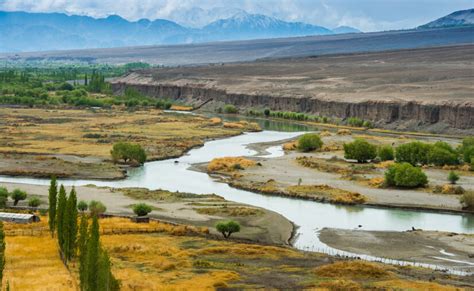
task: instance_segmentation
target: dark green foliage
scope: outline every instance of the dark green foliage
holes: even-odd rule
[[[5,249],[6,247],[4,230],[3,226],[3,222],[0,221],[0,288],[1,288],[3,276],[3,273],[5,265]]]
[[[379,157],[381,161],[386,161],[395,159],[394,158],[394,151],[391,145],[384,145],[384,146],[380,146],[378,149],[378,157]]]
[[[409,163],[415,166],[420,164],[423,165],[428,163],[428,158],[429,152],[432,146],[421,142],[412,142],[405,144],[401,145],[396,148],[395,156],[395,160],[400,163],[405,162]]]
[[[87,211],[88,207],[88,205],[86,201],[83,200],[79,201],[79,202],[77,206],[77,209],[81,211],[82,212]]]
[[[93,215],[93,220],[89,230],[89,237],[87,243],[87,252],[86,273],[87,281],[85,290],[99,290],[99,258],[100,252],[99,231],[99,227],[97,215]]]
[[[231,220],[231,221],[218,222],[216,225],[216,230],[222,233],[224,237],[224,238],[228,238],[233,233],[239,232],[240,230],[240,224],[237,222]]]
[[[138,216],[144,216],[151,212],[152,210],[152,208],[148,205],[144,203],[140,203],[135,205],[134,205],[133,209],[134,213]]]
[[[361,119],[356,117],[351,117],[347,119],[347,124],[353,126],[358,127],[362,127],[364,123],[364,120]]]
[[[265,109],[264,111],[264,115],[267,117],[269,117],[271,113],[272,112],[268,109]]]
[[[41,200],[37,197],[31,197],[28,201],[28,206],[31,207],[37,207],[41,204]]]
[[[111,263],[107,251],[100,247],[99,254],[99,260],[98,264],[99,268],[98,281],[99,283],[98,290],[107,290],[111,291],[120,290],[120,283],[113,275],[111,271]]]
[[[94,70],[92,73],[87,87],[90,92],[99,93],[104,92],[108,89],[108,85],[105,81],[105,76],[99,72],[98,72]]]
[[[465,163],[469,163],[474,157],[474,145],[469,146],[464,148],[461,148],[461,152],[462,154],[463,160]]]
[[[0,208],[5,208],[7,203],[9,194],[7,189],[4,187],[0,187]]]
[[[89,210],[92,216],[98,216],[106,211],[106,206],[102,203],[99,201],[92,200],[89,204]]]
[[[313,151],[319,149],[320,149],[323,144],[322,140],[321,139],[318,134],[310,133],[309,133],[302,135],[298,140],[298,150],[305,152]]]
[[[356,160],[360,163],[366,162],[375,158],[377,154],[376,146],[371,144],[366,141],[362,139],[357,139],[351,143],[344,144],[344,157],[347,159],[352,159]]]
[[[460,178],[458,174],[453,171],[450,171],[448,175],[448,181],[452,184],[456,184],[456,183]]]
[[[14,205],[16,206],[17,205],[19,201],[25,200],[27,197],[27,193],[24,191],[20,189],[14,189],[12,193],[11,192],[11,197],[14,201]]]
[[[58,88],[60,90],[70,91],[74,90],[74,86],[71,84],[67,82],[65,82],[61,84]]]
[[[58,198],[57,208],[56,215],[56,221],[57,233],[58,241],[60,248],[62,248],[64,244],[64,232],[65,226],[66,206],[67,204],[66,191],[63,185],[61,185],[60,188]]]
[[[49,228],[51,233],[54,234],[56,226],[56,217],[57,197],[57,191],[58,193],[56,177],[53,176],[50,183],[48,198],[49,200],[49,204],[48,213],[49,219],[48,224],[49,222]]]
[[[389,167],[385,173],[385,182],[387,186],[391,186],[411,188],[422,187],[428,183],[427,177],[419,167],[415,167],[408,163],[397,163]]]
[[[126,142],[119,142],[114,144],[111,153],[112,158],[116,163],[118,160],[122,160],[126,163],[129,161],[134,161],[141,164],[145,162],[147,157],[145,152],[143,148],[138,144],[134,144]]]
[[[76,245],[77,233],[77,217],[78,213],[77,206],[77,195],[74,187],[73,187],[67,200],[66,204],[66,208],[65,225],[66,225],[64,233],[64,246],[63,250],[65,255],[68,261],[75,256]]]
[[[87,253],[88,231],[88,220],[87,216],[83,214],[81,216],[79,232],[78,246],[79,254],[79,271],[81,290],[85,290],[87,279]]]
[[[234,105],[228,104],[226,105],[225,105],[223,110],[225,114],[226,113],[229,114],[233,114],[238,113],[238,110]]]
[[[459,163],[458,152],[451,147],[450,145],[444,142],[437,142],[431,146],[428,153],[428,163],[433,164],[437,166],[451,165],[455,165]]]

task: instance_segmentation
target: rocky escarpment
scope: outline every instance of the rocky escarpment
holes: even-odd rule
[[[418,129],[436,132],[444,132],[470,134],[474,134],[474,105],[472,101],[458,102],[439,101],[430,103],[426,101],[421,102],[398,100],[389,101],[385,100],[367,100],[349,101],[322,99],[311,97],[300,97],[296,98],[276,96],[265,94],[240,94],[227,92],[226,90],[185,85],[180,86],[155,83],[150,84],[123,82],[118,79],[112,83],[112,89],[117,94],[122,94],[126,87],[131,87],[148,96],[159,98],[170,98],[194,104],[198,104],[212,99],[212,102],[216,102],[235,105],[239,108],[268,108],[272,110],[285,111],[304,112],[318,115],[335,117],[343,119],[350,117],[356,117],[374,122],[380,127],[410,130]]]

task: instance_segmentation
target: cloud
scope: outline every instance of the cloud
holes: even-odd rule
[[[146,18],[152,19],[161,18],[173,20],[185,25],[194,26],[201,26],[217,19],[229,17],[237,11],[244,10],[250,13],[257,13],[269,15],[289,21],[300,21],[325,26],[330,28],[342,25],[354,26],[365,31],[396,29],[413,27],[456,10],[470,8],[473,0],[388,0],[384,1],[376,0],[236,0],[76,0],[0,0],[0,10],[38,12],[61,12],[98,17],[105,17],[112,14],[116,14],[131,20]]]

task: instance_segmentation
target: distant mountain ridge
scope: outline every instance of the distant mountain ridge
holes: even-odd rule
[[[456,11],[448,15],[435,20],[424,25],[417,27],[421,29],[431,28],[452,27],[467,26],[474,25],[474,8],[471,9]]]
[[[169,20],[159,19],[154,20],[142,19],[132,22],[116,15],[98,19],[86,16],[68,15],[61,13],[44,13],[10,12],[0,11],[0,52],[11,52],[80,49],[85,48],[101,48],[148,45],[193,43],[213,41],[232,40],[244,40],[249,39],[333,34],[341,32],[331,30],[324,27],[298,22],[288,22],[264,15],[246,13],[241,11],[228,19],[220,19],[209,24],[200,29],[186,27]],[[349,27],[354,32],[358,31]]]

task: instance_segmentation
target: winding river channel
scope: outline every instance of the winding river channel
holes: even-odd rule
[[[61,183],[68,185],[81,185],[94,184],[98,186],[121,187],[144,187],[152,189],[160,189],[201,194],[215,193],[229,200],[264,208],[274,211],[281,214],[298,226],[297,235],[294,246],[300,249],[319,249],[327,247],[318,240],[318,230],[327,227],[347,229],[357,229],[360,224],[363,230],[404,231],[414,227],[418,229],[465,233],[474,233],[474,215],[439,213],[434,212],[355,206],[344,206],[258,194],[247,191],[231,188],[227,184],[216,181],[206,174],[189,169],[192,164],[207,162],[217,157],[230,156],[249,156],[258,154],[246,146],[253,143],[270,142],[294,137],[312,128],[286,122],[263,122],[259,123],[265,130],[261,132],[249,133],[238,136],[206,142],[203,147],[191,150],[185,155],[177,159],[171,159],[160,161],[148,162],[142,167],[130,170],[126,179],[118,181],[70,180],[62,180]],[[48,185],[50,180],[31,178],[9,177],[2,176],[0,182],[9,182]],[[285,154],[279,147],[270,147],[265,157],[270,158]]]

